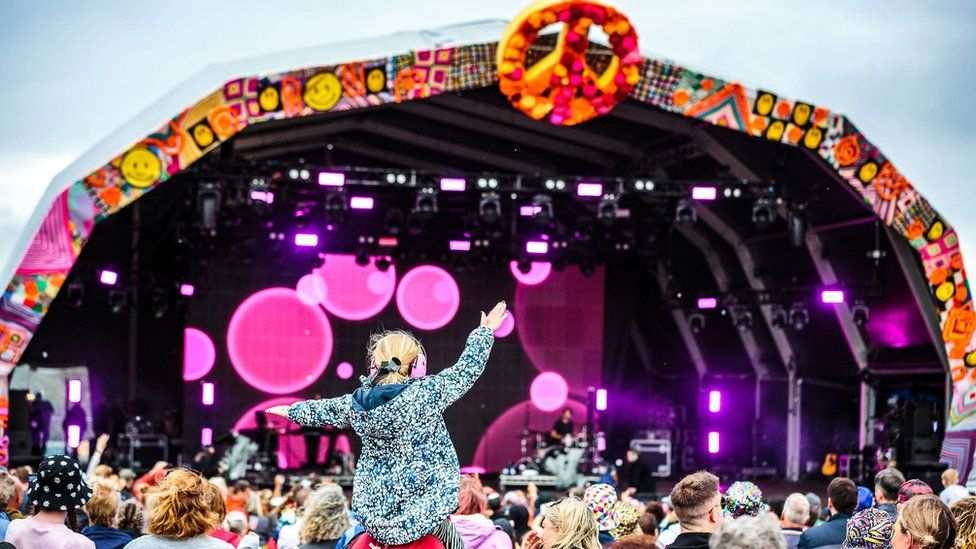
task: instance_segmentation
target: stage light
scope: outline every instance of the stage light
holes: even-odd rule
[[[180,284],[180,293],[182,296],[189,297],[193,296],[195,292],[195,287],[191,284]]]
[[[595,393],[595,407],[597,411],[603,411],[607,410],[608,401],[606,389],[597,389]]]
[[[794,305],[789,312],[789,320],[794,329],[798,331],[805,329],[809,322],[809,313],[805,307],[801,305]]]
[[[300,179],[307,181],[309,180],[311,175],[309,170],[304,168],[300,170],[299,175]]]
[[[634,186],[637,191],[644,191],[649,192],[655,190],[655,185],[654,181],[650,180],[635,180]]]
[[[201,183],[197,195],[197,206],[201,229],[207,235],[212,237],[216,235],[221,202],[221,194],[217,183]]]
[[[614,196],[607,196],[602,198],[597,209],[597,216],[601,223],[608,226],[613,224],[616,220],[619,214],[618,199]]]
[[[698,297],[697,304],[698,309],[713,309],[717,308],[718,303],[718,299],[714,297],[704,297],[699,299]]]
[[[712,390],[709,392],[708,405],[708,410],[712,413],[716,413],[720,412],[721,408],[721,392],[717,390]]]
[[[403,211],[399,209],[388,209],[385,215],[385,219],[384,228],[387,233],[394,236],[398,235],[403,231],[404,219]]]
[[[81,402],[82,396],[82,385],[80,379],[69,379],[67,382],[67,392],[68,402],[73,404]]]
[[[207,427],[203,427],[201,430],[201,446],[206,447],[211,446],[213,442],[213,433],[212,428]]]
[[[79,425],[72,424],[67,426],[67,439],[66,443],[68,448],[72,450],[76,449],[80,445],[81,435],[81,429]]]
[[[795,247],[799,248],[804,246],[807,227],[806,220],[805,211],[807,207],[805,203],[791,204],[788,214],[788,220],[790,239],[791,244]]]
[[[68,284],[65,293],[66,298],[75,308],[79,308],[82,306],[85,294],[85,289],[83,283],[76,280]]]
[[[594,182],[581,182],[577,184],[577,195],[581,197],[600,197],[603,193],[603,187],[602,183]]]
[[[675,221],[682,224],[694,224],[697,220],[697,214],[693,204],[684,198],[677,203],[675,211]]]
[[[151,302],[151,306],[153,313],[153,317],[157,320],[162,320],[167,314],[169,310],[169,305],[170,297],[167,291],[157,288],[152,291]]]
[[[854,305],[852,308],[852,320],[856,326],[864,326],[870,320],[869,310],[867,306],[859,303]]]
[[[544,187],[548,190],[565,190],[566,186],[565,180],[561,179],[547,179],[544,183]]]
[[[398,239],[395,237],[380,237],[377,241],[377,246],[384,248],[393,248],[398,246]]]
[[[274,193],[269,191],[257,190],[251,190],[249,195],[252,202],[261,202],[267,204],[273,204],[274,200]]]
[[[738,330],[738,331],[743,333],[748,332],[752,327],[753,321],[752,312],[741,309],[733,312],[733,324]]]
[[[372,197],[352,196],[349,203],[351,209],[365,210],[369,210],[373,209],[374,204],[374,200]]]
[[[706,325],[706,321],[704,315],[698,313],[694,313],[688,316],[688,326],[690,331],[694,334],[700,334],[704,329]]]
[[[526,242],[526,246],[525,249],[527,253],[532,254],[544,254],[548,253],[549,246],[547,242],[543,241],[533,241],[531,240]]]
[[[415,212],[424,220],[429,219],[437,213],[438,209],[437,195],[435,190],[426,187],[418,192],[415,203]]]
[[[753,224],[759,229],[764,230],[771,226],[776,216],[775,210],[768,198],[763,197],[756,200],[752,208],[751,219]]]
[[[108,270],[102,270],[100,274],[100,283],[111,286],[116,284],[118,280],[118,275],[116,272]]]
[[[203,382],[201,385],[201,403],[205,406],[209,406],[213,405],[215,401],[214,386],[213,382]]]
[[[696,186],[692,188],[692,200],[709,201],[717,199],[717,190],[715,187],[707,186]]]
[[[463,192],[466,188],[466,180],[462,178],[440,178],[440,191],[457,192]]]
[[[466,240],[451,240],[449,243],[449,247],[451,251],[461,251],[465,252],[470,251],[471,247],[471,242]]]
[[[494,193],[484,193],[479,203],[479,215],[484,222],[491,224],[498,222],[501,216],[501,207],[499,197]]]
[[[382,256],[376,258],[374,262],[375,267],[380,271],[383,272],[387,271],[391,266],[392,262],[390,258],[386,256]]]
[[[541,211],[541,206],[521,206],[519,210],[521,216],[530,217],[534,216]]]
[[[720,449],[720,435],[717,431],[708,432],[708,453],[713,454],[719,453]]]
[[[786,310],[780,306],[773,306],[771,313],[771,323],[773,328],[782,330],[786,328],[788,321]]]
[[[108,301],[110,309],[113,314],[120,314],[125,310],[128,304],[128,295],[122,291],[111,290],[108,296]]]
[[[553,220],[554,214],[552,199],[550,196],[540,194],[533,197],[532,207],[534,212],[533,219],[540,224],[545,225],[549,224]]]
[[[355,253],[355,263],[362,267],[369,265],[370,259],[369,252],[364,248],[358,248]]]
[[[845,293],[841,290],[823,290],[821,293],[821,299],[823,303],[828,304],[839,304],[844,303],[845,299]]]
[[[319,172],[318,177],[318,184],[322,186],[343,187],[345,180],[345,174],[340,172]]]
[[[296,246],[301,247],[314,247],[318,246],[319,239],[317,234],[309,233],[296,233],[294,238],[294,242]]]
[[[299,177],[299,170],[295,169],[289,169],[288,174],[289,178],[293,180],[297,180]]]

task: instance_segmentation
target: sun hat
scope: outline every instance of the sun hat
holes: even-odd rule
[[[39,466],[37,476],[28,489],[28,501],[37,508],[55,511],[69,511],[78,509],[85,505],[92,496],[92,489],[85,481],[80,467],[76,460],[69,456],[61,455],[53,455],[44,459]]]

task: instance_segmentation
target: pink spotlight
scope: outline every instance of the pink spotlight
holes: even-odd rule
[[[548,412],[554,411],[564,406],[568,397],[568,385],[565,379],[559,374],[555,372],[543,372],[536,377],[531,384],[530,389],[530,398],[534,406],[540,410]]]
[[[371,197],[353,196],[350,200],[350,208],[355,209],[365,210],[369,210],[373,209],[374,203],[374,199]]]
[[[300,300],[307,305],[313,306],[325,301],[327,290],[324,280],[315,273],[313,273],[302,276],[299,280],[296,286],[296,291]]]
[[[464,240],[450,240],[449,246],[451,251],[470,251],[471,247],[471,242]]]
[[[274,200],[274,195],[272,192],[268,191],[252,190],[250,193],[250,197],[252,201],[258,201],[263,202],[267,204],[273,204]]]
[[[845,299],[845,293],[841,290],[823,290],[821,293],[821,298],[823,303],[828,304],[839,304],[844,303]]]
[[[548,251],[548,243],[544,241],[527,241],[526,244],[526,252],[532,254],[546,254]]]
[[[520,215],[530,217],[535,215],[541,211],[541,206],[524,205],[520,207]]]
[[[380,237],[378,240],[378,246],[383,247],[396,247],[398,244],[398,239],[395,237]]]
[[[324,186],[340,187],[344,185],[345,177],[344,173],[338,172],[320,172],[318,175],[318,184]]]
[[[216,353],[214,343],[207,334],[198,329],[187,327],[184,332],[184,356],[183,377],[184,381],[194,381],[202,378],[209,373],[215,362]]]
[[[194,295],[195,291],[195,287],[190,284],[181,284],[180,289],[180,293],[182,296],[189,297]]]
[[[80,379],[69,379],[67,382],[67,389],[68,401],[73,404],[81,402],[82,396],[81,392],[82,388],[81,381]]]
[[[210,382],[202,382],[201,399],[201,403],[206,406],[210,406],[214,404],[215,401],[214,384]]]
[[[387,306],[394,295],[397,277],[395,265],[391,265],[386,271],[380,271],[373,261],[365,266],[356,265],[354,255],[340,254],[326,254],[325,262],[323,266],[315,270],[316,274],[324,280],[326,289],[341,289],[341,291],[328,291],[322,303],[329,313],[345,320],[365,320],[378,314]]]
[[[206,427],[201,429],[201,446],[211,446],[213,442],[213,433],[212,428]]]
[[[467,474],[472,475],[477,474],[482,475],[486,473],[486,469],[484,467],[476,466],[466,466],[460,468],[460,474]]]
[[[583,197],[600,197],[603,193],[603,187],[602,183],[590,182],[582,182],[577,184],[577,195]]]
[[[530,269],[528,273],[523,273],[519,270],[517,261],[510,261],[510,271],[519,283],[528,286],[534,286],[542,283],[548,278],[552,270],[551,262],[530,262]]]
[[[714,413],[720,412],[721,408],[721,392],[717,390],[713,390],[709,392],[708,407],[709,412]]]
[[[597,389],[595,395],[595,407],[597,411],[604,411],[607,409],[608,401],[607,389]]]
[[[314,247],[318,245],[318,235],[309,233],[296,233],[294,242],[296,246],[303,247]]]
[[[717,298],[711,297],[705,298],[698,298],[697,305],[699,309],[713,309],[717,308],[718,303]]]
[[[352,377],[354,373],[354,367],[348,362],[342,362],[337,366],[336,371],[338,377],[343,380],[346,380]]]
[[[68,448],[73,449],[77,448],[80,444],[81,430],[79,425],[68,425],[67,432],[67,444]]]
[[[502,338],[506,337],[511,334],[515,327],[515,323],[514,314],[511,310],[509,313],[504,319],[501,325],[494,333],[496,338]]]
[[[466,187],[466,180],[462,178],[440,178],[440,189],[443,191],[464,191]]]
[[[447,272],[439,267],[424,264],[415,268],[404,275],[396,291],[396,303],[402,317],[410,324],[418,329],[433,330],[443,327],[453,319],[460,305],[460,291],[454,278]]]
[[[118,280],[118,275],[116,272],[109,270],[102,270],[100,274],[100,282],[106,285],[112,286],[116,284]]]
[[[692,198],[695,200],[702,200],[706,201],[715,200],[717,197],[717,188],[709,186],[696,186],[692,188]]]
[[[719,453],[720,449],[720,435],[717,431],[712,431],[708,433],[708,453],[713,454]]]

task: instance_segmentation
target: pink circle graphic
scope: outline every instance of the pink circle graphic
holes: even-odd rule
[[[394,294],[396,283],[396,270],[392,265],[385,271],[381,271],[372,263],[366,266],[357,265],[353,255],[345,254],[326,254],[325,263],[313,272],[324,280],[325,286],[328,290],[322,303],[329,313],[346,320],[364,320],[377,315],[388,305]]]
[[[430,265],[423,265],[413,269],[404,275],[396,292],[396,301],[400,314],[410,325],[422,330],[434,330],[443,327],[453,319],[460,305],[460,291],[454,278],[443,269]]]
[[[307,305],[313,306],[323,302],[327,295],[325,282],[322,277],[314,273],[304,275],[300,278],[296,286],[296,291],[300,300]]]
[[[228,326],[227,343],[231,363],[242,379],[257,389],[270,393],[281,394],[296,391],[309,386],[325,371],[333,349],[333,333],[327,317],[322,309],[304,304],[293,289],[285,288],[270,288],[252,294],[237,308]]]
[[[509,311],[499,328],[494,332],[495,337],[500,338],[504,338],[511,334],[515,327],[515,322],[514,313],[511,311]]]
[[[510,270],[517,281],[521,284],[531,286],[540,284],[548,278],[552,270],[551,262],[530,262],[530,269],[528,273],[523,273],[519,270],[517,261],[510,261]]]
[[[187,381],[199,380],[208,374],[214,365],[216,356],[214,343],[206,333],[196,328],[186,328],[184,332],[184,356],[183,379]]]
[[[337,375],[340,379],[346,380],[352,377],[354,373],[354,367],[348,362],[343,362],[337,365],[336,371]]]
[[[564,405],[568,397],[568,385],[566,381],[560,374],[553,372],[543,372],[536,377],[532,382],[530,388],[530,397],[534,406],[543,411],[553,411],[558,409]]]

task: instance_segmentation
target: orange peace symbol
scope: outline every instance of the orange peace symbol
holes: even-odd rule
[[[499,43],[496,57],[501,92],[508,96],[514,106],[531,117],[540,120],[548,116],[549,122],[559,125],[573,125],[608,112],[628,95],[639,81],[642,58],[639,51],[636,32],[626,17],[611,6],[599,0],[540,0],[519,14],[509,25]],[[608,37],[613,56],[604,72],[600,75],[589,66],[586,57],[589,29],[592,24],[600,25]],[[530,67],[525,66],[527,55],[543,27],[562,22],[562,28],[553,51]]]

